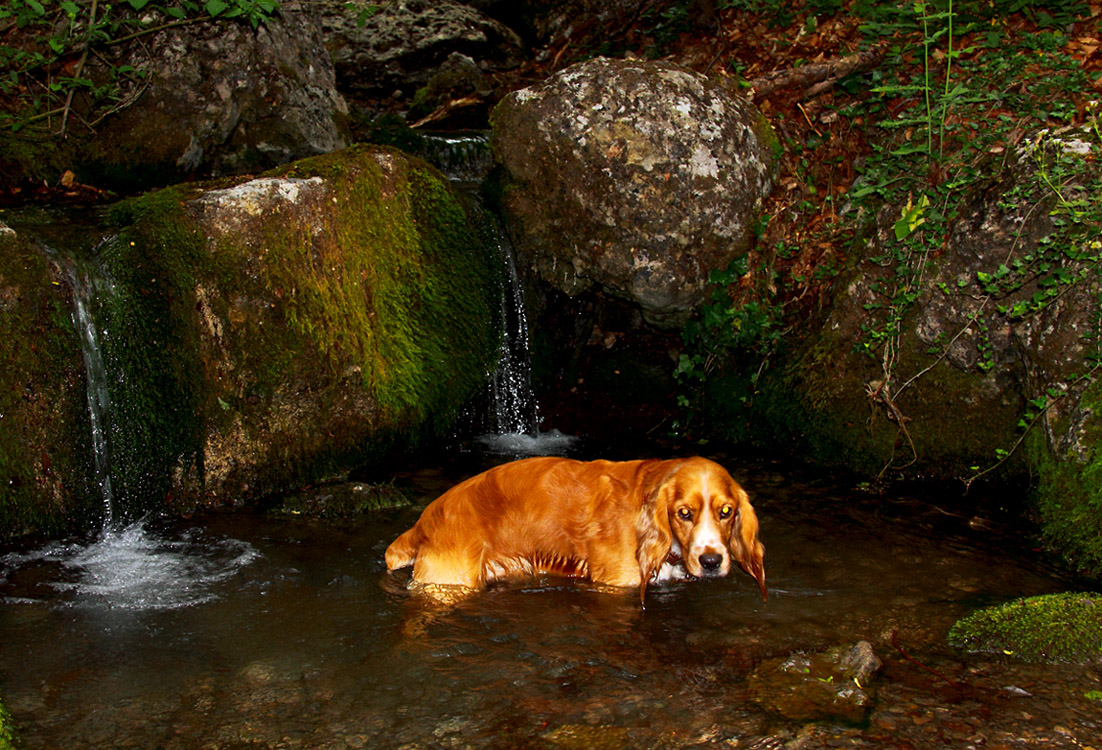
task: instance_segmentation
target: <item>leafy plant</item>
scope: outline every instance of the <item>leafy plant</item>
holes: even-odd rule
[[[734,353],[745,354],[747,359],[759,363],[755,372],[750,375],[751,396],[743,397],[745,403],[751,398],[753,389],[784,336],[783,310],[781,305],[761,300],[738,302],[729,291],[749,270],[749,256],[743,255],[732,260],[726,269],[712,271],[708,280],[712,286],[711,301],[702,307],[699,318],[689,321],[682,333],[685,348],[673,373],[681,388],[678,401],[686,413],[685,420],[690,422],[697,405],[694,395],[717,367]],[[681,429],[685,424],[678,420],[675,429]]]

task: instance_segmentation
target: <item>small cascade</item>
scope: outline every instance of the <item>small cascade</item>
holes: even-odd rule
[[[98,332],[91,310],[95,297],[94,283],[88,273],[70,269],[70,281],[73,291],[74,304],[72,314],[73,323],[79,335],[82,354],[85,366],[88,409],[92,438],[94,465],[94,480],[100,491],[104,509],[103,528],[111,528],[114,518],[115,500],[111,476],[111,461],[108,434],[111,403],[106,369]]]
[[[228,538],[208,538],[192,530],[170,533],[152,529],[147,518],[128,524],[112,479],[118,457],[113,454],[111,442],[114,414],[112,409],[110,359],[104,355],[105,332],[96,325],[96,311],[107,295],[115,293],[112,284],[92,263],[63,258],[73,295],[72,321],[79,336],[86,373],[88,410],[94,458],[94,479],[103,503],[103,524],[93,541],[56,542],[39,549],[0,557],[0,580],[12,580],[30,571],[61,568],[66,574],[50,586],[64,593],[64,601],[71,606],[133,611],[168,610],[197,605],[217,598],[217,585],[237,574],[260,556],[251,544]],[[18,599],[15,603],[36,601],[32,598]],[[62,257],[48,250],[52,257]]]
[[[503,267],[504,285],[500,307],[504,333],[496,370],[490,377],[485,432],[477,440],[486,449],[495,453],[518,456],[563,453],[575,439],[556,430],[541,433],[538,406],[532,387],[529,328],[524,301],[524,293],[512,248],[504,232],[495,225],[495,233]],[[483,133],[425,135],[424,157],[440,169],[454,184],[474,194],[492,165],[487,136]]]
[[[472,185],[477,187],[489,172],[492,162],[487,132],[478,131],[468,131],[451,133],[437,133],[423,136],[420,156],[434,165],[451,181],[460,185]]]
[[[498,243],[505,272],[506,283],[501,300],[501,315],[505,329],[496,369],[491,381],[491,431],[495,434],[519,434],[537,436],[539,427],[538,405],[532,389],[531,374],[531,359],[528,323],[521,286],[512,249],[503,232],[497,231]]]

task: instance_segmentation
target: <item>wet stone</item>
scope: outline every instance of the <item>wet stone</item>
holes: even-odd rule
[[[849,648],[842,647],[811,655],[794,654],[786,658],[767,660],[750,676],[749,695],[754,701],[768,711],[796,721],[832,721],[851,724],[864,724],[873,704],[872,683],[881,665],[868,642],[862,641]]]

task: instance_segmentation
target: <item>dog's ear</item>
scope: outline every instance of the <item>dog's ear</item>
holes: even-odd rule
[[[737,501],[737,515],[732,528],[729,546],[733,556],[743,570],[757,580],[764,602],[767,598],[764,565],[764,547],[759,538],[759,522],[746,492],[736,484],[732,493]]]
[[[637,557],[640,573],[640,599],[645,608],[646,587],[668,557],[672,544],[672,532],[669,520],[669,506],[674,487],[672,480],[679,467],[679,462],[673,462],[671,466],[657,467],[658,471],[650,471],[641,483],[642,502],[637,521]]]

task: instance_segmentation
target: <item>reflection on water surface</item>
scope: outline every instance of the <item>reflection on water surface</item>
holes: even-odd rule
[[[944,643],[949,625],[975,606],[1072,587],[1041,563],[1026,540],[983,511],[905,497],[873,497],[837,481],[799,476],[776,464],[747,466],[724,462],[753,495],[767,549],[768,604],[744,573],[719,581],[684,582],[649,590],[646,611],[639,608],[636,592],[608,593],[557,579],[496,588],[445,608],[405,592],[403,575],[387,575],[381,561],[386,545],[415,519],[419,508],[391,511],[351,522],[219,513],[189,525],[131,529],[129,540],[8,553],[0,564],[0,692],[19,724],[27,748],[392,748],[769,747],[966,747],[1079,747],[1102,735],[1102,705],[1084,696],[1102,686],[1096,667],[1037,667],[952,652]],[[747,677],[765,659],[852,643],[868,639],[884,663],[875,707],[866,727],[804,726],[767,714],[747,698]],[[402,478],[422,506],[461,475],[427,471]],[[892,647],[893,635],[913,662]],[[953,680],[953,686],[915,661]]]

